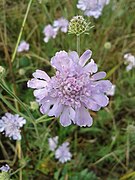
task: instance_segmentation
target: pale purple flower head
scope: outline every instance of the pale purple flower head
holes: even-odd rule
[[[57,30],[51,25],[50,24],[46,26],[45,25],[43,32],[45,36],[44,41],[45,42],[47,43],[51,37],[52,38],[54,39],[55,38],[57,34]]]
[[[113,84],[112,87],[105,93],[109,96],[114,96],[116,88],[116,85]]]
[[[48,139],[49,145],[50,150],[53,151],[56,149],[58,142],[58,136],[51,138]]]
[[[23,126],[26,122],[26,121],[23,117],[19,117],[19,115],[17,114],[13,115],[9,113],[5,113],[5,114],[0,120],[0,132],[4,132],[7,137],[13,138],[13,140],[19,140],[21,139],[20,128],[20,127],[24,127]]]
[[[105,107],[109,102],[109,98],[104,94],[111,88],[112,84],[107,80],[101,80],[106,76],[106,72],[97,72],[98,69],[96,64],[92,58],[90,62],[88,62],[92,54],[91,50],[86,50],[79,59],[77,52],[73,51],[68,54],[67,52],[63,51],[57,52],[55,56],[51,60],[51,64],[56,70],[57,68],[56,75],[51,78],[43,71],[37,70],[33,74],[34,78],[28,81],[28,87],[35,89],[34,91],[34,95],[39,103],[41,107],[40,108],[41,113],[46,114],[50,116],[60,117],[60,122],[62,126],[69,126],[72,122],[77,125],[82,127],[83,126],[92,126],[92,118],[90,115],[88,110],[98,111],[101,107]]]
[[[130,53],[128,53],[124,55],[125,63],[126,64],[128,64],[126,68],[126,71],[130,71],[131,69],[135,67],[135,56],[134,56]]]
[[[70,160],[71,160],[72,155],[69,150],[69,146],[68,148],[69,144],[70,143],[66,142],[64,143],[60,146],[58,148],[55,152],[55,158],[59,160],[59,162],[64,163]]]
[[[17,52],[19,52],[28,51],[29,49],[29,44],[25,41],[21,41],[19,46],[18,47]]]
[[[77,8],[82,10],[83,12],[84,10],[84,15],[91,16],[95,17],[93,18],[98,18],[102,13],[103,7],[108,4],[110,0],[79,0],[77,6]]]
[[[56,20],[55,20],[53,25],[54,27],[57,31],[60,30],[65,33],[68,31],[68,24],[69,24],[68,20],[63,17],[60,18]]]
[[[3,165],[0,169],[2,172],[8,172],[10,169],[9,165],[5,164],[7,165]]]

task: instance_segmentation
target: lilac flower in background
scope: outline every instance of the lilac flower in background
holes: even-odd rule
[[[135,67],[135,56],[134,56],[130,53],[128,53],[124,55],[125,63],[126,64],[128,64],[126,68],[126,71],[130,71],[131,69]]]
[[[48,40],[52,38],[54,39],[55,38],[57,34],[57,30],[51,25],[50,24],[46,26],[45,27],[43,31],[44,35],[45,35],[44,42],[48,43],[46,42],[50,41]]]
[[[23,41],[21,41],[20,45],[18,47],[17,52],[19,52],[28,51],[29,49],[29,44],[27,42]]]
[[[64,163],[70,160],[71,160],[72,155],[69,151],[69,146],[68,148],[69,144],[70,143],[66,142],[64,143],[60,146],[58,148],[55,152],[55,158],[59,160],[59,162]]]
[[[84,15],[91,16],[95,17],[93,18],[98,18],[102,13],[103,7],[108,4],[110,0],[79,0],[77,6],[77,8],[82,10],[83,12],[84,10]]]
[[[67,52],[63,51],[57,52],[55,56],[51,60],[51,64],[56,70],[57,68],[56,75],[51,78],[43,71],[37,70],[33,74],[34,78],[28,81],[27,86],[34,89],[34,95],[39,103],[41,107],[40,108],[41,113],[46,114],[50,116],[60,117],[60,122],[62,126],[69,126],[72,122],[77,125],[82,127],[83,126],[92,126],[92,118],[89,113],[88,109],[95,111],[98,111],[101,107],[105,107],[109,102],[109,98],[104,94],[111,88],[112,84],[107,80],[101,80],[106,76],[106,72],[97,72],[98,69],[96,64],[93,59],[88,63],[87,63],[93,53],[89,49],[83,53],[81,57],[78,56],[77,52],[73,51],[68,54]]]
[[[8,172],[10,169],[9,165],[5,164],[7,165],[3,165],[0,169],[2,172]]]
[[[62,17],[60,18],[56,20],[55,20],[53,25],[54,27],[57,31],[60,30],[65,33],[68,31],[68,24],[69,24],[68,20]]]
[[[48,139],[49,145],[50,150],[53,151],[56,149],[58,142],[58,136],[51,138]]]
[[[24,127],[23,126],[26,122],[26,121],[23,117],[19,117],[19,115],[17,114],[13,115],[9,113],[5,113],[5,114],[0,120],[0,132],[4,132],[7,137],[13,138],[13,140],[19,140],[21,139],[20,128],[20,127]]]
[[[114,96],[116,88],[116,85],[112,85],[112,87],[105,93],[109,96]]]

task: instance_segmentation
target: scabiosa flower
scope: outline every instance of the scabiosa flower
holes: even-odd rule
[[[57,31],[60,30],[65,33],[68,31],[68,24],[69,24],[68,20],[63,17],[60,18],[54,21],[53,25],[54,27]]]
[[[9,113],[5,113],[5,114],[0,120],[0,132],[5,132],[5,135],[8,137],[13,138],[13,140],[19,140],[21,139],[20,128],[20,127],[24,127],[23,126],[26,122],[26,121],[23,117],[19,117],[19,115],[17,114],[13,115]]]
[[[130,53],[128,53],[124,55],[125,63],[126,64],[128,64],[126,68],[126,71],[130,71],[131,69],[135,67],[135,56],[134,56]]]
[[[112,87],[105,93],[109,96],[114,96],[116,88],[116,85],[113,84]]]
[[[3,165],[0,169],[2,172],[8,172],[10,169],[9,165],[5,164],[7,165]]]
[[[111,88],[112,84],[107,80],[101,80],[106,76],[106,72],[100,72],[96,73],[98,68],[96,64],[92,58],[88,64],[87,61],[91,58],[92,53],[89,49],[83,53],[81,57],[78,56],[77,52],[73,51],[68,54],[67,52],[63,51],[57,52],[55,56],[51,60],[51,64],[56,70],[57,68],[56,75],[51,78],[43,71],[37,69],[33,76],[34,78],[28,81],[28,87],[36,89],[34,91],[34,95],[41,106],[40,109],[41,113],[46,114],[50,116],[60,117],[60,122],[62,126],[69,126],[72,122],[77,125],[82,127],[83,126],[92,126],[92,118],[89,113],[88,109],[95,111],[98,111],[102,107],[107,106],[109,100],[105,93]]]
[[[29,51],[27,50],[29,50],[29,46],[31,46],[25,41],[21,41],[20,45],[18,47],[17,52]]]
[[[56,149],[58,142],[58,136],[51,138],[48,139],[49,145],[50,150],[53,151]]]
[[[44,41],[45,42],[47,43],[51,37],[52,38],[54,39],[55,38],[57,34],[57,30],[51,25],[50,24],[46,26],[45,25],[43,32],[45,36]]]
[[[104,6],[108,4],[110,0],[79,0],[77,6],[77,8],[82,10],[83,12],[84,10],[84,15],[91,16],[95,17],[93,18],[97,18],[102,14],[102,10]]]
[[[66,142],[64,143],[60,146],[58,148],[55,152],[55,158],[59,160],[59,162],[64,163],[70,160],[71,160],[72,155],[69,151],[69,146],[68,148],[69,144],[70,143]]]

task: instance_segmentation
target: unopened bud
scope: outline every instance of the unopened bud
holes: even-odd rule
[[[31,101],[30,103],[30,107],[33,111],[38,109],[39,106],[37,102],[35,101]]]
[[[19,75],[23,76],[21,75],[25,75],[26,72],[25,69],[21,68],[21,70],[20,68],[18,72],[19,74]]]
[[[127,131],[130,135],[130,133],[135,133],[135,126],[133,125],[128,125],[127,127]]]
[[[4,74],[5,72],[5,68],[1,66],[0,67],[0,74]]]
[[[106,42],[104,45],[104,48],[107,49],[111,49],[111,43],[110,42]]]

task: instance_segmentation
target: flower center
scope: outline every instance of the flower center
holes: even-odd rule
[[[53,77],[53,82],[52,80],[53,85],[53,89],[52,87],[50,95],[55,98],[55,97],[59,98],[60,102],[64,105],[71,106],[74,108],[80,107],[81,105],[80,97],[86,94],[86,90],[85,86],[88,84],[89,80],[89,78],[87,74],[77,75],[69,76],[65,77],[64,78],[62,74],[56,75],[58,76]]]

